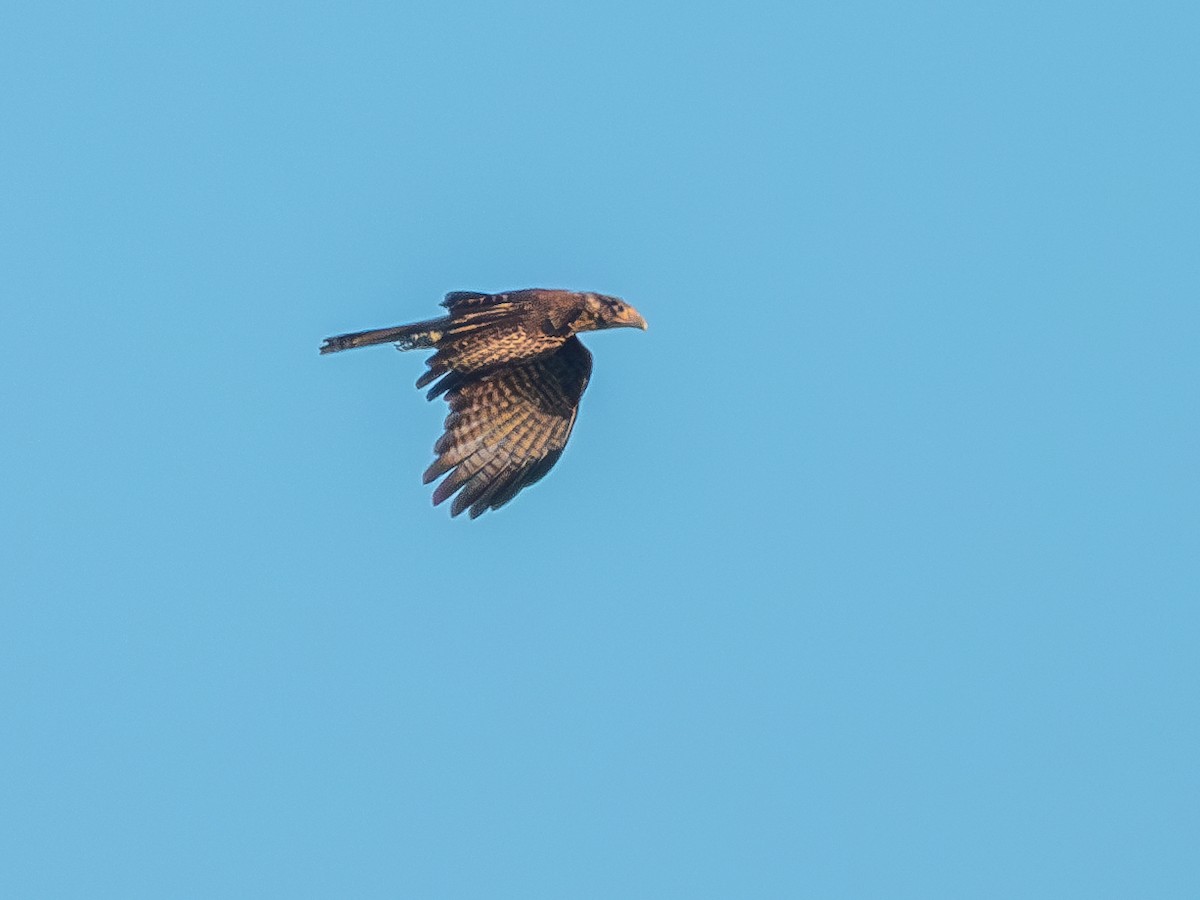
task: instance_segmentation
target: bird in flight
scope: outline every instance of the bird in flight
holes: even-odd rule
[[[441,305],[447,308],[448,315],[407,325],[345,334],[327,338],[319,350],[323,354],[376,344],[395,343],[399,350],[430,349],[437,351],[426,361],[429,368],[415,383],[420,388],[435,382],[426,397],[431,400],[444,394],[451,409],[434,449],[436,458],[423,475],[424,484],[446,475],[433,492],[434,506],[456,495],[451,507],[452,517],[468,509],[471,519],[509,502],[519,491],[542,478],[559,459],[569,437],[592,369],[592,356],[576,336],[580,332],[619,327],[646,328],[646,322],[634,308],[619,298],[597,294],[543,289],[527,289],[494,294],[460,291],[448,293]]]

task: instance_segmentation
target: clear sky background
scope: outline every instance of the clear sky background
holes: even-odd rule
[[[0,26],[0,297],[3,303],[0,666],[0,895],[7,897],[433,897],[1194,898],[1200,895],[1197,347],[1200,343],[1200,17],[1192,3],[127,3],[10,5]],[[551,476],[499,513],[452,521],[420,482],[445,411],[412,388],[423,360],[384,347],[319,358],[323,336],[430,316],[446,290],[569,287],[623,295],[651,327],[588,336],[597,364],[571,445]]]

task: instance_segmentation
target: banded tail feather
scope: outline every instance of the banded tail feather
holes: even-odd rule
[[[448,316],[407,325],[349,333],[326,338],[320,349],[321,354],[329,353],[366,346],[388,343],[395,343],[400,350],[432,348],[436,346],[450,322]]]

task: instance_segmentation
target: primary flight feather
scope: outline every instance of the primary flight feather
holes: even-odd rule
[[[592,369],[592,356],[575,335],[580,332],[618,327],[647,328],[644,318],[632,307],[617,297],[559,290],[529,289],[502,293],[452,292],[442,301],[448,315],[407,325],[328,337],[320,349],[321,354],[376,344],[395,343],[399,349],[434,349],[426,372],[416,381],[419,388],[435,382],[427,395],[430,400],[444,394],[451,409],[434,450],[437,457],[424,474],[425,484],[445,475],[432,496],[435,506],[455,495],[450,511],[453,517],[468,509],[471,518],[509,502],[519,491],[543,477],[557,461],[569,437]]]

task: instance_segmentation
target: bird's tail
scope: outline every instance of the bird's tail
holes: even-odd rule
[[[445,317],[406,325],[344,334],[327,338],[320,348],[320,353],[325,354],[365,346],[387,343],[394,343],[402,350],[429,348],[435,347],[449,323],[449,319]]]

